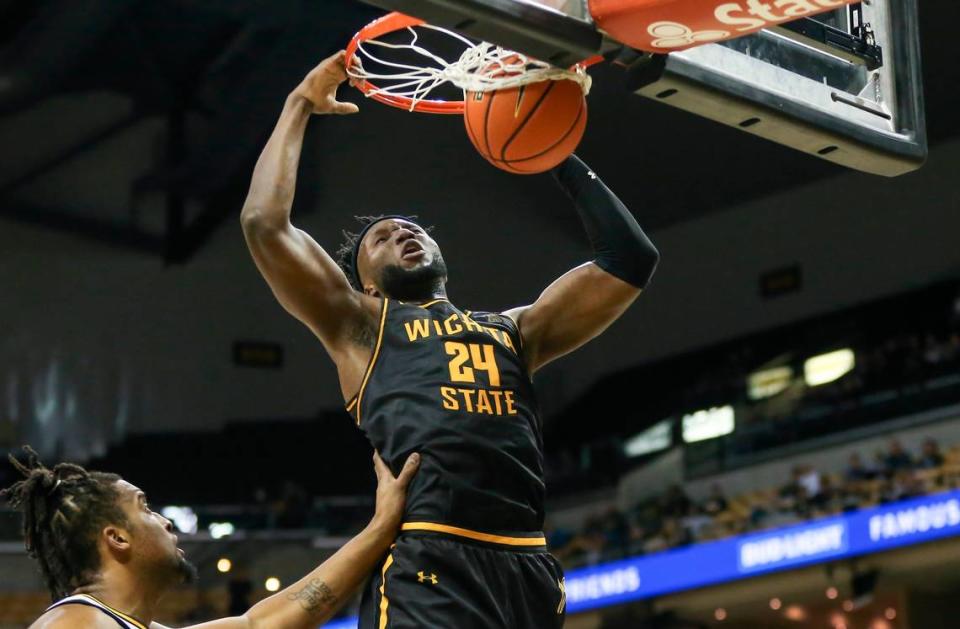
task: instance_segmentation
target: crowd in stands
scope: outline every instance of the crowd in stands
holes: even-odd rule
[[[813,330],[786,332],[775,338],[759,338],[719,350],[720,356],[695,355],[690,362],[635,373],[635,381],[647,383],[666,403],[637,412],[646,417],[675,418],[690,410],[730,404],[735,408],[737,431],[721,440],[726,455],[743,456],[783,444],[818,437],[838,430],[874,424],[894,417],[960,401],[960,296],[948,300],[938,295],[935,304],[917,304],[919,313],[902,312],[909,302],[875,306],[849,316],[853,319],[810,326]],[[636,463],[624,454],[623,443],[633,435],[611,435],[598,439],[574,440],[561,447],[553,446],[547,461],[548,482],[554,495],[613,483]],[[803,358],[841,347],[852,349],[855,357],[853,369],[833,382],[817,386],[806,386],[803,375]],[[754,400],[748,393],[748,378],[760,367],[793,366],[793,381],[777,395]],[[658,369],[676,374],[664,382],[656,381]],[[675,379],[682,391],[670,393]],[[825,344],[821,337],[834,339]]]
[[[693,501],[679,485],[674,485],[657,497],[646,500],[626,511],[613,508],[589,518],[581,530],[573,531],[558,527],[548,531],[550,545],[554,553],[568,566],[592,564],[602,561],[657,552],[694,543],[787,525],[875,505],[889,503],[960,486],[960,444],[944,454],[935,440],[927,439],[917,455],[906,450],[897,439],[892,439],[885,450],[877,451],[867,463],[860,452],[851,452],[845,471],[834,474],[821,473],[810,465],[796,465],[784,484],[729,498],[719,484],[714,484],[706,498]]]

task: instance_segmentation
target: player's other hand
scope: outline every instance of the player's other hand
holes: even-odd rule
[[[399,474],[395,477],[390,469],[381,458],[378,453],[374,452],[373,460],[378,482],[376,498],[376,511],[373,522],[391,535],[395,534],[401,523],[405,507],[407,488],[419,466],[420,460],[419,454],[415,453],[409,456]]]
[[[347,79],[345,67],[345,51],[341,51],[321,61],[304,79],[298,87],[294,90],[294,94],[304,98],[312,105],[313,113],[320,114],[352,114],[360,111],[354,103],[336,101],[336,93],[339,85]]]

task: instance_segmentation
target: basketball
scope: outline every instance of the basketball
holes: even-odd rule
[[[515,174],[532,174],[544,172],[558,165],[576,149],[583,135],[587,119],[586,99],[580,86],[572,80],[547,80],[513,88],[483,92],[467,92],[465,99],[464,120],[469,138],[481,155],[496,167]]]

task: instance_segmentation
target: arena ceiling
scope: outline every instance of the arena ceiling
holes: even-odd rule
[[[271,128],[284,96],[318,60],[343,46],[355,30],[379,12],[350,0],[163,0],[144,1],[0,0],[0,216],[77,233],[107,243],[147,251],[174,263],[186,261],[239,209],[254,161]],[[618,69],[597,69],[590,99],[590,126],[580,151],[609,182],[641,182],[616,188],[648,227],[656,229],[773,192],[844,172],[839,167],[631,95],[622,88]],[[471,150],[457,126],[391,111],[369,102],[364,109],[369,132],[334,147],[337,163],[358,165],[334,176],[356,178],[348,186],[375,185],[377,171],[359,172],[367,156],[384,151],[396,153],[398,168],[413,151],[413,168],[432,168],[431,181],[440,181],[451,160],[429,157]],[[957,69],[950,30],[960,17],[957,2],[920,6],[929,135],[932,146],[960,132],[955,103]],[[322,132],[312,129],[307,141],[322,150]],[[326,171],[315,164],[305,175],[323,180]],[[869,185],[870,177],[855,175],[848,185]],[[389,130],[395,129],[404,144],[400,151]]]

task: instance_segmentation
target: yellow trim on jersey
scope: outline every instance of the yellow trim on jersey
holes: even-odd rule
[[[514,546],[546,546],[546,540],[542,535],[538,537],[513,537],[490,534],[452,526],[428,522],[410,522],[402,524],[401,531],[428,531],[444,533],[490,543]]]
[[[449,300],[445,298],[439,298],[422,304],[418,304],[418,307],[425,309],[437,303],[444,302],[448,302]]]
[[[111,612],[115,614],[131,624],[141,629],[148,629],[144,624],[130,616],[112,607],[101,600],[89,594],[80,594],[95,601]]]
[[[377,341],[366,372],[356,399],[356,408],[357,412],[356,423],[358,427],[361,422],[361,403],[364,391],[378,357],[381,347],[389,303],[389,298],[384,298],[379,326]]]
[[[389,601],[385,592],[386,578],[387,571],[394,561],[392,552],[387,558],[383,565],[381,575],[382,579],[380,588],[379,588],[381,596],[380,607],[379,629],[386,629],[388,622],[388,615]]]
[[[354,395],[354,397],[346,408],[347,413],[351,412],[356,405],[358,401],[358,397]]]

